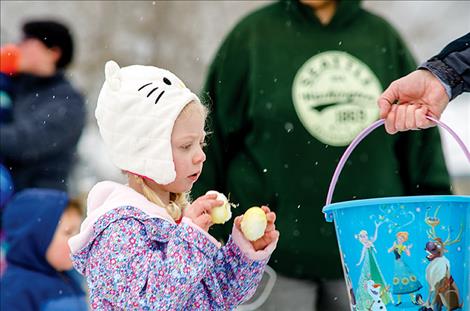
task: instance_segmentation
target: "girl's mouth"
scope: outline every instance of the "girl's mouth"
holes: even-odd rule
[[[193,181],[196,181],[197,180],[199,176],[199,172],[188,176],[189,179]]]

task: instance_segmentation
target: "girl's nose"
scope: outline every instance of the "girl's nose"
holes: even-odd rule
[[[206,156],[203,150],[201,149],[200,149],[193,158],[193,162],[194,164],[198,164],[204,162],[206,160]]]

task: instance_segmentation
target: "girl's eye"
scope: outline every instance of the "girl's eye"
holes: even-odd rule
[[[191,144],[184,144],[186,145],[182,145],[181,148],[185,150],[189,149],[191,146]]]

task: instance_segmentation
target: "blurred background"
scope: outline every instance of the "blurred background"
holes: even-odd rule
[[[88,112],[88,124],[81,138],[78,151],[79,157],[69,189],[73,195],[85,194],[96,182],[104,179],[123,180],[121,173],[111,165],[105,154],[97,129],[94,113],[98,93],[104,78],[103,70],[105,61],[113,59],[123,66],[134,64],[156,65],[166,68],[183,78],[189,88],[196,93],[200,90],[210,62],[224,37],[242,16],[272,1],[1,1],[1,44],[20,40],[21,24],[30,18],[55,18],[68,24],[74,35],[76,47],[76,56],[66,75],[86,97]],[[470,1],[363,1],[362,6],[383,17],[396,27],[419,63],[439,52],[444,45],[470,29]],[[458,194],[470,194],[470,166],[456,143],[445,133],[441,132],[447,164],[453,179],[454,192]],[[442,120],[451,126],[463,139],[466,144],[470,146],[470,95],[467,93],[457,98],[444,113]]]

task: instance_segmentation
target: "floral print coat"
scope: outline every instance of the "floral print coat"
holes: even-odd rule
[[[143,196],[127,186],[111,182],[100,182],[92,190],[88,198],[87,216],[78,235],[70,239],[74,267],[87,278],[90,294],[90,302],[92,310],[231,310],[252,296],[261,278],[269,257],[276,245],[277,240],[261,251],[255,251],[252,246],[235,227],[226,245],[222,247],[215,239],[192,222],[189,218],[185,218],[177,225],[163,209],[146,200]]]

